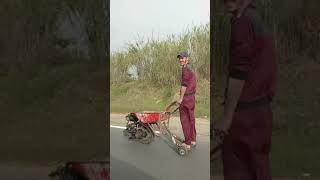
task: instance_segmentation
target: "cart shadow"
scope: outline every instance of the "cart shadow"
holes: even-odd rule
[[[176,144],[173,143],[173,142],[166,138],[161,138],[164,143],[168,145],[171,149],[177,153],[178,153],[178,149]]]

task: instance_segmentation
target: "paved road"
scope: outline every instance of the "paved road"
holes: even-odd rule
[[[163,139],[156,137],[154,142],[148,145],[142,144],[136,141],[130,140],[122,135],[122,129],[112,128],[110,129],[111,165],[111,179],[122,180],[132,179],[147,180],[174,180],[178,179],[191,180],[210,180],[210,172],[209,151],[210,145],[208,136],[198,136],[198,146],[193,152],[184,157],[179,156]]]

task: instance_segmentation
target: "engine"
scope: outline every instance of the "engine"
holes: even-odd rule
[[[134,113],[130,113],[130,114],[126,116],[126,120],[129,121],[134,122],[138,122],[139,119],[137,117]]]

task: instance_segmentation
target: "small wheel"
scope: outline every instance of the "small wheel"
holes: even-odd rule
[[[182,147],[179,147],[178,150],[179,155],[181,156],[185,156],[187,151],[186,148]]]
[[[128,129],[124,129],[126,130],[123,130],[123,135],[125,136],[129,136],[129,132]]]

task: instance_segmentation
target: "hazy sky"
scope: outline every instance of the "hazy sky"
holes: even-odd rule
[[[205,24],[209,22],[210,16],[210,0],[110,0],[110,43],[111,52],[118,50],[123,50],[128,42],[134,42],[140,38],[137,37],[142,37],[145,39],[151,37],[162,38],[172,34],[179,34],[194,25]]]

